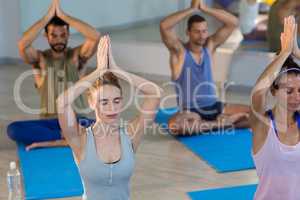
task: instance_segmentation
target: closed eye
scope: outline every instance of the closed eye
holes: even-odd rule
[[[288,94],[292,94],[293,93],[293,89],[291,88],[286,88],[287,95]]]
[[[107,105],[108,104],[108,100],[106,99],[102,99],[98,101],[102,104],[100,105]]]
[[[119,97],[114,99],[114,103],[119,104],[121,102],[122,98]]]

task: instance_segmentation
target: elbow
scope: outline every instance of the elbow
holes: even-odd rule
[[[58,113],[61,113],[64,109],[65,108],[64,97],[61,95],[57,98],[56,103]]]
[[[56,104],[57,109],[56,107],[57,110],[57,113],[62,113],[64,107],[57,101]]]
[[[160,101],[162,97],[163,91],[163,89],[158,86],[156,86],[155,89],[151,89],[151,91],[147,92],[144,91],[143,93],[147,96],[149,96],[149,97],[158,101]]]
[[[163,89],[157,86],[156,92],[152,95],[154,95],[156,100],[157,100],[159,103],[162,97],[163,91]]]
[[[158,95],[156,99],[157,105],[157,107],[159,107],[162,99],[162,90],[161,90]]]
[[[160,22],[160,31],[162,32],[166,30],[167,28],[167,26],[164,20]]]
[[[239,21],[236,17],[235,20],[234,18],[230,24],[230,26],[234,29],[239,27]]]
[[[155,106],[155,107],[159,107],[162,99],[162,96],[160,92],[159,94],[157,93],[150,96],[152,97],[149,97],[149,101],[151,98],[151,100]]]
[[[19,41],[18,42],[18,48],[20,52],[21,52],[25,51],[26,47],[26,46],[22,40],[21,40]]]
[[[70,100],[70,96],[69,96],[68,92],[62,92],[64,93],[60,94],[56,100],[56,103],[57,109],[59,113],[63,113],[71,107],[73,102],[74,101]]]
[[[158,87],[158,94],[157,94],[159,99],[161,99],[162,98],[163,90],[162,88]]]
[[[154,83],[153,82],[154,86],[155,90],[154,89],[153,95],[157,95],[156,96],[159,100],[161,98],[163,93],[163,89]]]
[[[239,26],[239,20],[236,20],[236,22],[235,20],[233,24],[234,28],[238,28]]]
[[[233,15],[232,15],[227,19],[229,20],[224,21],[226,26],[231,28],[233,29],[238,28],[240,24],[240,20],[236,17]]]
[[[296,49],[298,50],[295,50],[294,55],[296,58],[300,60],[300,49]]]
[[[262,88],[262,89],[255,86],[252,90],[250,94],[251,95],[250,98],[251,102],[257,102],[261,100],[261,99],[267,95],[268,89],[264,88]]]
[[[95,41],[98,42],[99,42],[101,37],[101,33],[97,31],[96,30],[95,37]]]

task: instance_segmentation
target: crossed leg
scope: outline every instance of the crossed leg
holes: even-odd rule
[[[168,125],[169,129],[173,135],[186,135],[184,136],[191,135],[197,133],[209,131],[216,129],[230,127],[240,128],[244,128],[249,127],[249,116],[250,108],[247,106],[235,104],[229,104],[225,106],[223,113],[216,120],[212,121],[208,121],[204,120],[196,113],[189,111],[182,111],[175,114],[169,121]]]
[[[244,105],[240,104],[226,104],[226,106],[224,108],[224,115],[232,116],[243,113],[244,115],[245,116],[239,119],[241,120],[236,121],[234,125],[237,128],[248,128],[250,127],[249,116],[251,110],[249,106]]]

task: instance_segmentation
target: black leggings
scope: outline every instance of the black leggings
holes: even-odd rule
[[[210,106],[208,106],[196,109],[197,108],[192,108],[188,110],[195,113],[196,113],[204,120],[209,121],[213,121],[217,119],[220,114],[222,114],[224,108],[224,104],[221,102],[216,102],[216,103]]]
[[[26,145],[29,145],[36,142],[41,142],[58,140],[62,139],[60,126],[58,120],[59,119],[44,119],[40,120],[20,121],[11,123],[7,128],[7,133],[9,137],[13,140],[18,143],[22,143]],[[93,121],[93,120],[81,117],[77,119],[81,126],[87,127],[94,122]]]

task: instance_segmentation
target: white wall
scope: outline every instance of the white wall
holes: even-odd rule
[[[19,19],[19,0],[0,0],[0,58],[14,58],[18,57],[17,43],[19,36],[20,32],[19,30],[20,26]]]
[[[178,9],[178,1],[182,0],[68,0],[61,0],[61,4],[63,9],[68,13],[89,23],[98,28],[105,27],[119,26],[122,25],[154,18],[161,17]],[[47,12],[51,0],[20,0],[21,6],[21,29],[22,31],[26,30],[29,26],[40,18]]]
[[[249,86],[253,86],[255,83],[257,79],[267,66],[271,63],[275,56],[275,54],[274,53],[270,53],[253,51],[237,51],[232,54],[232,60],[231,64],[229,73],[228,71],[229,76],[228,79],[233,82],[237,85]]]
[[[143,19],[152,18],[156,16],[164,16],[171,12],[180,8],[185,7],[189,4],[189,0],[180,1],[178,0],[114,0],[107,1],[101,0],[69,0],[61,0],[64,8],[68,12],[96,26],[110,26],[119,25],[122,23],[131,23],[136,20]],[[46,11],[50,0],[0,0],[0,58],[12,57],[14,58],[18,57],[17,44],[21,26],[24,31]],[[162,75],[170,75],[169,64],[169,54],[163,44],[159,43],[139,42],[135,41],[121,42],[113,41],[113,47],[116,61],[128,70],[135,72],[139,72]],[[214,72],[214,76],[216,80],[222,82],[226,80],[233,81],[237,84],[249,86],[253,85],[258,75],[271,60],[273,55],[256,52],[236,52],[224,50],[220,48],[218,52]],[[47,48],[49,44],[40,36],[34,45],[40,48]],[[78,44],[81,40],[73,36],[70,45]],[[92,66],[96,65],[95,57],[90,62]],[[21,18],[17,12],[21,9]],[[90,5],[83,5],[90,1]],[[118,14],[113,14],[112,9]]]

